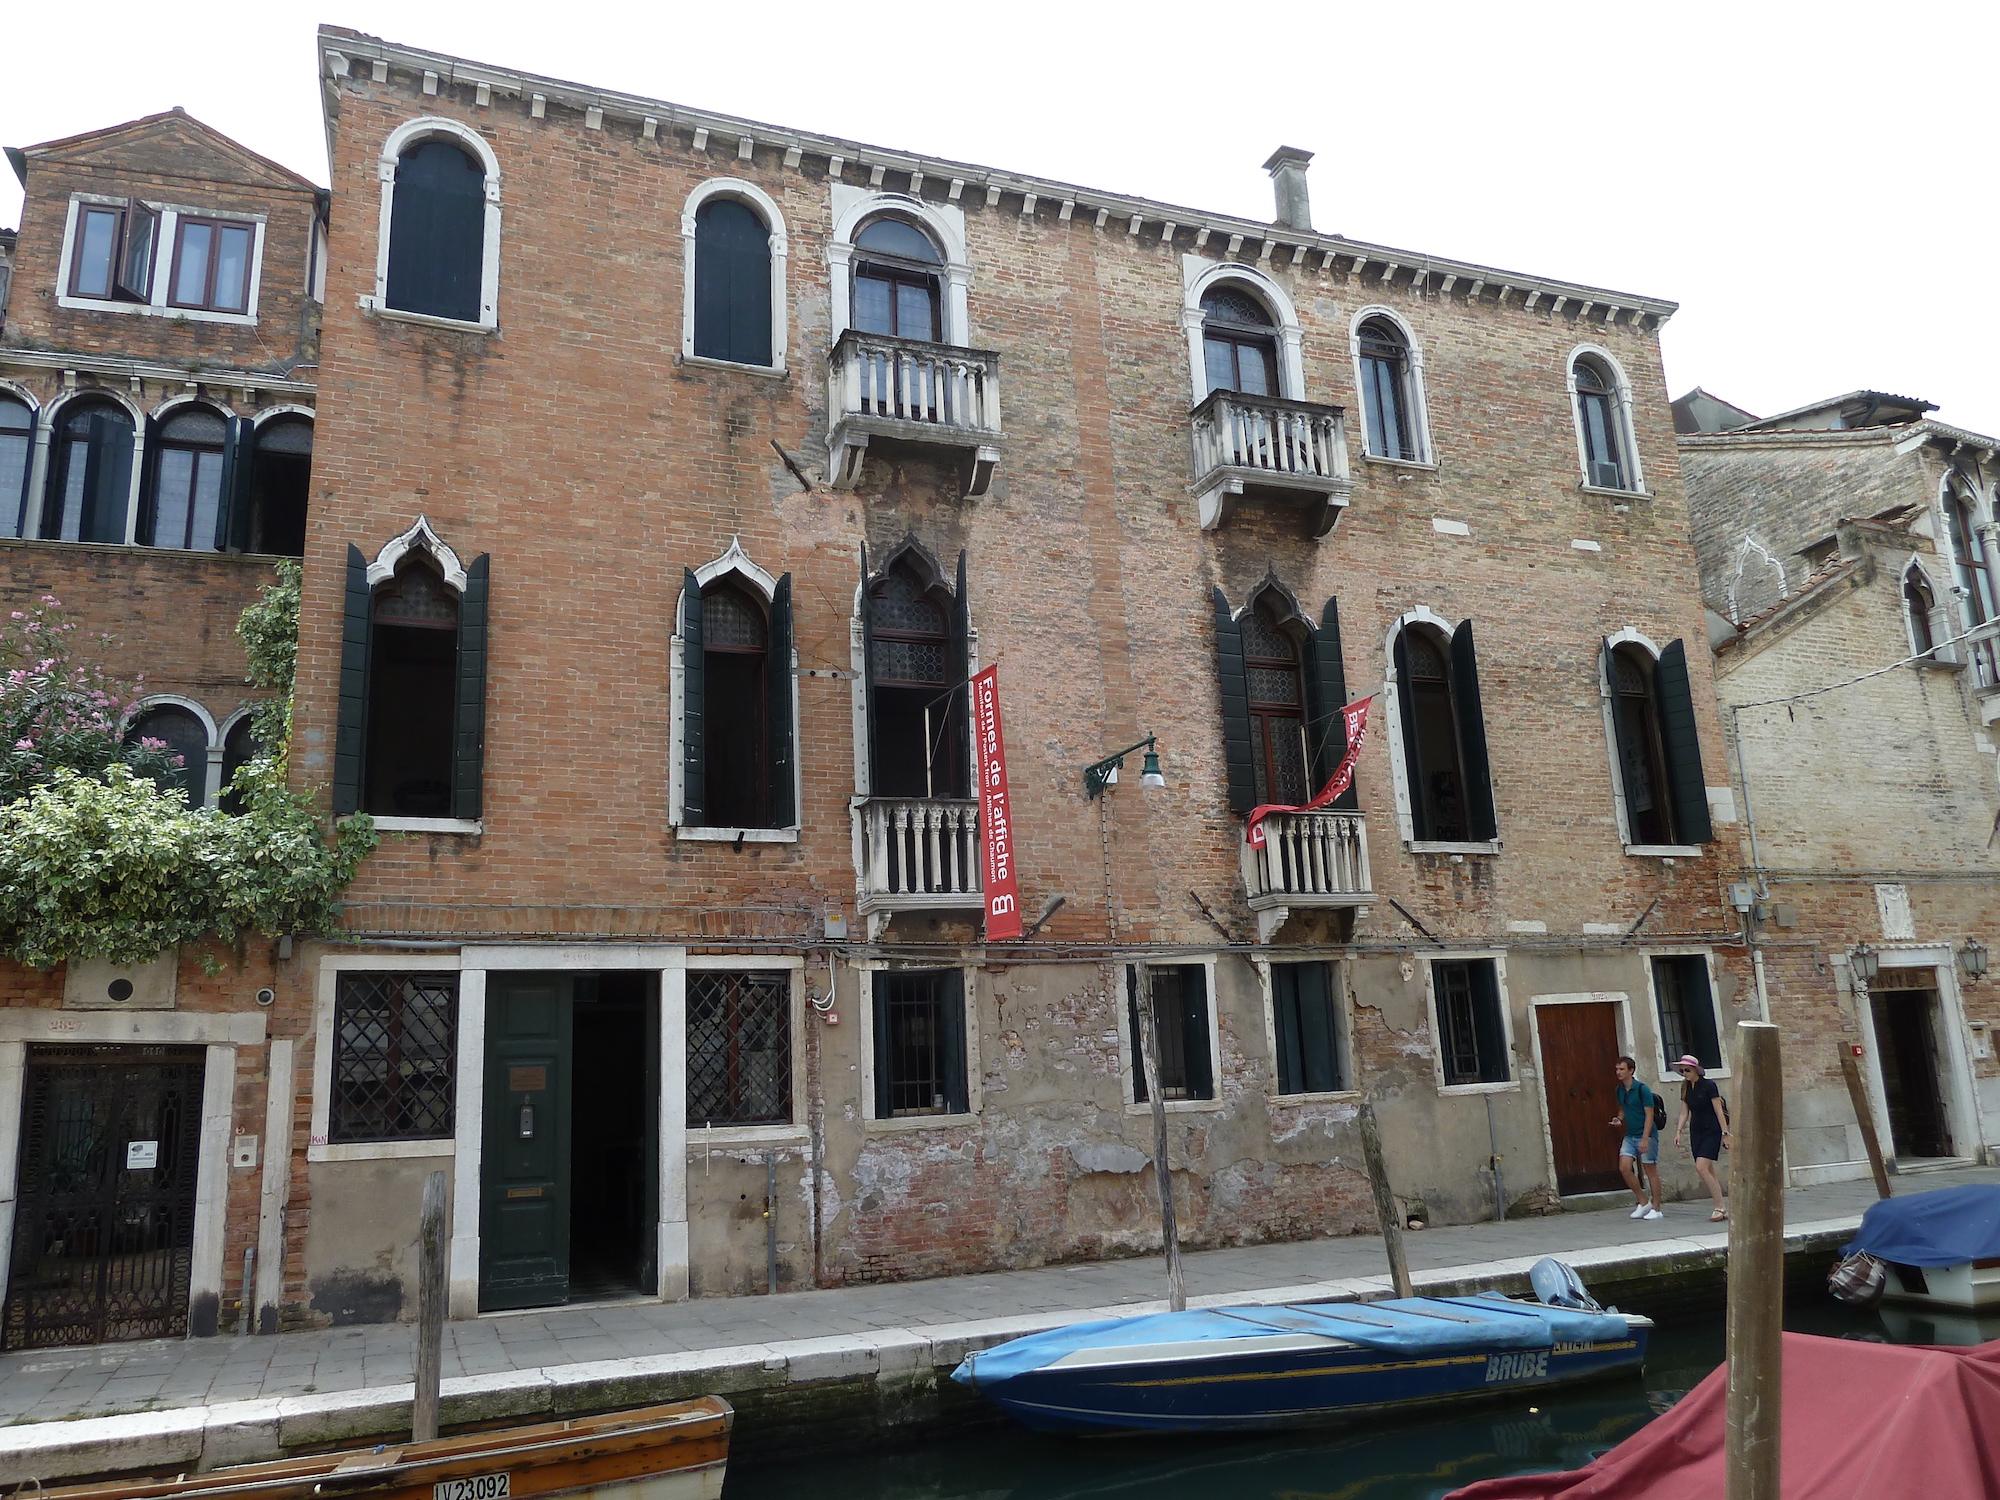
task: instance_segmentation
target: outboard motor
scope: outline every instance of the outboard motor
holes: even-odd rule
[[[1544,1257],[1533,1266],[1529,1274],[1532,1287],[1539,1301],[1546,1305],[1588,1312],[1606,1311],[1590,1295],[1574,1269],[1553,1257]]]

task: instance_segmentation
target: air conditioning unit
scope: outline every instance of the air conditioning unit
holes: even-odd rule
[[[1622,489],[1626,487],[1619,464],[1614,461],[1594,460],[1588,465],[1591,486],[1610,489]]]

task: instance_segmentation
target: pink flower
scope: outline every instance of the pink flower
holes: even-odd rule
[[[16,741],[14,748],[17,750],[32,750],[35,748],[34,743],[30,738],[22,738]]]

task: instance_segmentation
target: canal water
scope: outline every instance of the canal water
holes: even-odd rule
[[[1721,1362],[1725,1342],[1722,1304],[1711,1300],[1646,1311],[1658,1322],[1642,1375],[1555,1393],[1484,1402],[1451,1416],[1317,1431],[1220,1437],[1050,1437],[1001,1422],[877,1451],[762,1467],[734,1452],[724,1500],[1218,1500],[1432,1500],[1476,1479],[1580,1467],[1669,1408]],[[2000,1336],[2000,1320],[1850,1309],[1811,1286],[1788,1296],[1784,1326],[1792,1331],[1909,1343],[1974,1343]]]

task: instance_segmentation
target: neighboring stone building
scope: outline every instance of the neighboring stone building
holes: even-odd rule
[[[2000,778],[1996,777],[1995,720],[2000,720],[1994,518],[2000,442],[1927,419],[1929,403],[1862,391],[1762,421],[1698,391],[1675,403],[1684,474],[1707,598],[1720,618],[1714,667],[1727,731],[1734,723],[1747,819],[1756,960],[1772,1018],[1784,1029],[1788,1163],[1796,1182],[1866,1174],[1867,1164],[1838,1061],[1842,1048],[1858,1044],[1878,1132],[1905,1169],[1930,1160],[1983,1160],[2000,1132],[2000,1077],[1990,1039],[2000,1008],[1984,953],[2000,939]]]
[[[26,192],[21,224],[0,258],[0,608],[56,597],[88,632],[115,638],[99,660],[144,691],[129,732],[161,737],[182,753],[190,801],[211,806],[253,746],[238,614],[271,577],[273,554],[301,554],[306,532],[325,195],[309,182],[177,111],[6,153]],[[291,1024],[271,1000],[275,943],[262,942],[207,976],[199,953],[170,954],[136,974],[89,964],[45,975],[0,964],[0,1251],[7,1258],[4,1347],[216,1330],[219,1316],[234,1318],[246,1248],[256,1247],[266,1321],[274,1326],[281,1287]],[[92,1147],[80,1176],[50,1169],[79,1129]],[[259,1141],[276,1133],[281,1145],[268,1159]],[[266,1098],[272,1067],[285,1084]]]

